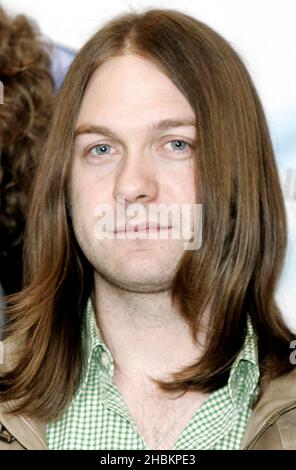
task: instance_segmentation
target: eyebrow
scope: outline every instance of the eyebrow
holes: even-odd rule
[[[153,131],[157,131],[166,130],[171,128],[182,127],[196,127],[196,121],[188,119],[182,120],[177,120],[165,119],[163,120],[153,122],[149,128]],[[100,134],[114,138],[118,137],[114,131],[109,128],[105,126],[89,124],[82,124],[76,128],[74,134],[74,138],[75,138],[82,134]]]

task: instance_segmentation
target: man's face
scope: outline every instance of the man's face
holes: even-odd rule
[[[169,78],[165,75],[150,61],[132,53],[109,60],[93,73],[83,98],[76,125],[76,135],[70,186],[73,228],[79,245],[96,272],[114,285],[134,292],[156,292],[169,288],[184,250],[184,239],[173,239],[170,229],[166,240],[160,238],[161,229],[157,231],[157,239],[142,238],[130,239],[112,239],[97,239],[95,229],[98,218],[98,206],[104,202],[113,207],[115,219],[115,230],[123,227],[116,226],[116,213],[118,209],[118,194],[125,213],[132,204],[142,204],[146,214],[145,221],[149,223],[149,206],[160,204],[193,205],[195,201],[194,162],[195,128],[195,116],[190,104]],[[125,222],[132,221],[132,217],[127,217]]]

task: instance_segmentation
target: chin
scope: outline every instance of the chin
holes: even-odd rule
[[[151,266],[148,267],[145,263],[131,265],[129,262],[129,266],[123,266],[121,263],[121,267],[116,269],[116,266],[113,265],[113,269],[110,269],[110,266],[96,266],[95,269],[100,276],[111,285],[130,292],[147,293],[154,293],[163,291],[168,289],[171,287],[172,279],[167,272],[161,271],[160,272],[159,265],[157,270]]]
[[[148,278],[148,277],[144,279],[122,278],[113,279],[113,285],[130,292],[139,293],[154,293],[161,292],[167,290],[171,287],[171,280],[166,280],[166,281],[153,278]]]

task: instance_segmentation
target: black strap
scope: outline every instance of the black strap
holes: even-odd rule
[[[11,443],[17,439],[0,423],[0,440],[10,444]]]

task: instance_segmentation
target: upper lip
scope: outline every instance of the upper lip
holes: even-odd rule
[[[127,226],[117,228],[115,231],[117,232],[121,232],[126,231],[124,232],[132,231],[149,230],[150,228],[154,229],[171,228],[171,226],[163,226],[158,223],[150,222],[151,223],[143,222],[141,223],[133,224],[129,223],[125,225]]]

